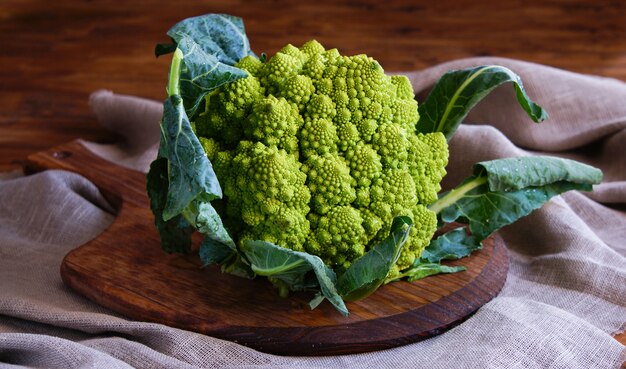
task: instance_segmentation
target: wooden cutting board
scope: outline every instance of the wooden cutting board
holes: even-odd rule
[[[313,296],[308,293],[295,293],[287,299],[280,298],[270,283],[263,279],[248,280],[221,273],[218,267],[200,268],[197,256],[184,257],[166,254],[161,249],[145,189],[145,174],[114,165],[94,155],[77,141],[29,156],[26,168],[30,172],[48,169],[62,169],[79,173],[97,185],[103,194],[118,211],[117,217],[110,227],[95,239],[69,253],[62,262],[61,273],[64,282],[76,291],[99,304],[135,320],[156,322],[240,343],[264,352],[287,355],[323,355],[356,353],[384,349],[419,341],[441,333],[462,322],[497,294],[505,282],[508,266],[507,252],[502,240],[497,234],[485,242],[485,247],[468,258],[449,263],[452,265],[465,265],[468,270],[460,273],[434,276],[410,283],[398,282],[386,285],[364,300],[346,303],[351,315],[343,317],[326,301],[313,311],[309,309],[308,302]]]

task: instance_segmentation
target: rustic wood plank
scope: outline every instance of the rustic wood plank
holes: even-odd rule
[[[81,174],[97,185],[119,210],[115,222],[97,238],[69,253],[62,262],[61,273],[64,282],[78,292],[98,303],[133,319],[157,322],[238,342],[262,351],[290,355],[319,355],[356,353],[383,349],[421,340],[439,334],[463,321],[498,293],[506,280],[508,257],[503,241],[496,235],[487,242],[485,248],[471,257],[450,264],[467,266],[468,270],[452,277],[443,275],[412,282],[397,282],[384,286],[368,298],[347,304],[351,314],[345,318],[326,303],[311,311],[307,303],[313,296],[306,293],[295,293],[287,299],[280,298],[271,284],[264,279],[249,280],[221,273],[217,266],[200,269],[198,260],[165,254],[161,249],[145,192],[145,174],[119,167],[95,156],[77,141],[28,157],[28,171],[52,168],[69,170]]]

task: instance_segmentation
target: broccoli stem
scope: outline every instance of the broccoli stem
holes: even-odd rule
[[[179,81],[180,79],[180,70],[181,62],[184,56],[181,50],[177,48],[173,55],[170,71],[168,84],[167,89],[168,96],[180,95]]]
[[[452,190],[427,207],[436,214],[438,214],[444,209],[452,205],[457,201],[463,197],[469,192],[474,189],[488,182],[486,176],[480,176]]]

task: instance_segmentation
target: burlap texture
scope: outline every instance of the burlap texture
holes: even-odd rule
[[[110,207],[92,184],[74,173],[49,171],[29,176],[4,175],[0,183],[0,367],[21,366],[55,368],[346,368],[616,368],[626,360],[626,348],[610,336],[624,328],[626,311],[626,85],[620,81],[577,74],[525,62],[494,58],[470,58],[440,65],[409,75],[421,97],[445,70],[485,64],[503,64],[521,75],[529,94],[549,111],[551,119],[540,125],[533,124],[515,102],[511,85],[501,86],[472,112],[451,142],[451,161],[444,187],[455,184],[468,173],[474,161],[539,153],[574,158],[602,168],[606,179],[591,195],[574,192],[555,198],[538,211],[501,231],[509,250],[511,265],[503,291],[463,324],[439,336],[418,343],[379,352],[345,356],[308,358],[282,357],[261,353],[234,343],[157,324],[131,321],[83,298],[63,285],[58,271],[63,255],[101,233],[115,218]],[[155,155],[161,103],[100,91],[91,97],[91,106],[102,124],[124,136],[126,141],[114,147],[85,143],[91,150],[119,164],[143,171]]]

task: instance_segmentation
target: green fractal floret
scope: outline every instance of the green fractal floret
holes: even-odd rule
[[[196,131],[224,191],[223,205],[218,210],[239,244],[248,239],[261,239],[280,246],[317,255],[339,273],[388,236],[394,216],[408,216],[415,222],[392,273],[397,273],[418,258],[436,230],[436,216],[426,207],[436,199],[447,163],[448,149],[445,137],[441,133],[416,134],[419,115],[410,80],[403,76],[387,76],[378,62],[365,55],[343,56],[335,49],[326,50],[318,41],[309,41],[299,48],[290,44],[264,62],[253,56],[245,56],[235,66],[248,72],[248,76],[221,87],[207,96],[205,109],[194,119]]]
[[[322,156],[315,155],[310,157],[304,164],[303,169],[307,176],[307,185],[311,192],[312,196],[312,203],[313,207],[318,214],[326,214],[332,206],[339,205],[346,205],[354,201],[356,196],[353,184],[353,179],[350,175],[349,169],[342,158],[336,154],[326,154]]]
[[[304,157],[308,157],[315,154],[322,155],[328,153],[332,153],[337,151],[337,144],[338,139],[335,125],[329,119],[317,119],[306,123],[305,123],[299,134],[300,150]]]
[[[365,242],[367,242],[367,238],[365,230],[362,225],[363,219],[359,211],[351,206],[339,206],[333,208],[325,215],[318,220],[316,229],[312,233],[310,241],[314,246],[309,245],[307,250],[313,250],[329,264],[343,268],[347,268],[351,263],[351,261],[363,255],[365,251]]]
[[[447,142],[444,135],[438,131],[434,133],[414,135],[409,139],[410,143],[408,151],[408,169],[415,182],[418,198],[418,202],[422,204],[430,204],[436,200],[438,192],[441,190],[440,183],[443,178],[446,174],[445,168],[448,162],[447,147]]]
[[[396,88],[396,97],[401,100],[413,100],[415,96],[412,86],[409,80],[406,76],[400,75],[391,76],[391,82]]]
[[[259,72],[264,64],[260,60],[253,56],[248,55],[243,58],[237,63],[236,62],[235,66],[246,71],[253,76],[258,76]]]
[[[260,72],[263,81],[272,93],[275,93],[280,90],[283,84],[292,77],[296,76],[302,70],[302,59],[284,53],[278,52],[275,56],[270,59],[263,67]]]
[[[300,51],[301,51],[305,54],[310,57],[314,55],[316,55],[323,54],[325,51],[324,47],[318,41],[314,40],[310,40],[305,43],[300,47]]]
[[[236,144],[241,138],[241,122],[248,115],[253,103],[264,97],[264,89],[256,77],[250,76],[231,83],[217,90],[206,98],[206,111],[197,118],[195,123],[198,136],[210,137],[226,143],[230,145]]]
[[[274,147],[268,147],[259,142],[251,145],[241,145],[237,149],[229,169],[233,174],[231,178],[231,186],[236,189],[231,192],[225,192],[230,203],[235,205],[246,227],[246,232],[252,239],[265,239],[261,235],[285,241],[277,244],[294,249],[301,249],[310,228],[305,216],[309,211],[308,205],[310,194],[305,184],[306,176],[300,169],[300,164],[294,156]],[[281,224],[286,227],[274,227]]]
[[[392,124],[384,124],[378,128],[377,132],[373,135],[373,146],[379,154],[383,163],[389,167],[401,167],[407,160],[407,151],[409,147],[409,143],[406,130],[401,127],[403,126]]]
[[[221,145],[215,139],[203,137],[199,137],[199,140],[209,160],[213,162],[216,158],[217,154],[221,151]]]
[[[245,123],[244,130],[247,136],[260,141],[269,146],[276,146],[285,150],[290,153],[296,152],[298,148],[296,135],[303,122],[295,107],[287,102],[284,98],[276,98],[271,95],[263,99],[257,100],[252,107],[250,114],[247,118]]]
[[[415,126],[419,119],[419,115],[417,107],[417,101],[413,100],[397,100],[394,104],[392,108],[393,116],[393,122],[398,125],[403,126],[408,129],[410,129]]]
[[[304,113],[305,119],[309,120],[320,119],[333,119],[336,114],[335,104],[329,96],[320,94],[314,94],[311,98],[306,108],[306,112]]]
[[[304,111],[312,95],[316,91],[310,78],[303,75],[298,75],[286,81],[281,91],[279,91],[280,95],[290,102],[295,104],[300,112]]]
[[[382,166],[379,155],[376,152],[370,145],[361,142],[346,151],[345,156],[350,168],[351,174],[356,180],[358,185],[361,186],[369,187],[374,179],[379,177],[382,171]]]

